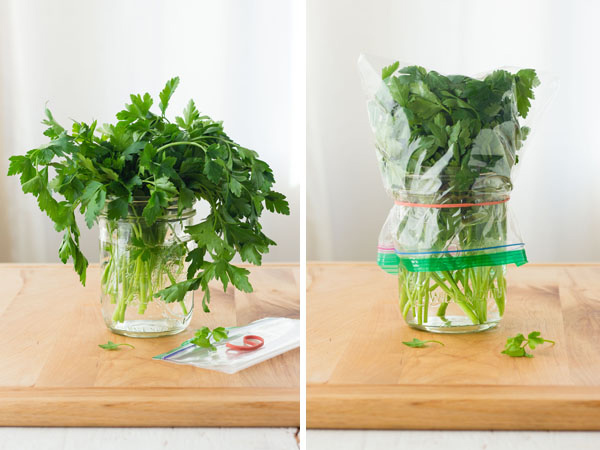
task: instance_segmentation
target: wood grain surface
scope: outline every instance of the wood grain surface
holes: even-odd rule
[[[577,430],[600,429],[600,265],[531,265],[509,269],[506,313],[499,327],[486,332],[462,335],[435,335],[409,328],[402,319],[397,302],[398,296],[396,278],[384,272],[374,264],[349,263],[345,264],[309,264],[307,282],[307,422],[309,428],[487,429],[540,429]],[[558,341],[556,346],[545,345],[535,349],[535,358],[512,358],[500,353],[508,337],[538,329],[544,337]],[[432,345],[426,348],[409,348],[401,343],[415,337],[421,339],[440,339],[446,346]]]
[[[180,335],[151,339],[137,339],[114,335],[106,327],[101,317],[98,267],[89,267],[86,288],[81,286],[72,268],[60,265],[0,265],[0,426],[299,426],[299,350],[294,350],[233,375],[153,360],[153,356],[173,348],[193,336],[194,330],[202,326],[227,326],[242,325],[260,318],[273,316],[299,318],[299,271],[297,265],[271,265],[251,268],[251,281],[256,291],[248,294],[231,289],[225,294],[217,284],[212,291],[211,314],[206,314],[197,306],[190,327]],[[104,351],[97,346],[109,340],[134,344],[135,350]]]

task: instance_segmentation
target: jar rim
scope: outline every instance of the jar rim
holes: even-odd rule
[[[166,208],[165,214],[158,216],[157,221],[165,220],[181,220],[193,217],[196,213],[194,205],[179,212],[178,202],[179,198],[175,197],[170,199]],[[128,213],[126,217],[117,220],[136,219],[141,219],[142,206],[148,203],[150,196],[134,196],[132,201],[128,202]],[[104,207],[98,216],[104,217],[107,216],[108,203],[113,200],[120,197],[110,195],[112,196],[107,196],[106,202]],[[133,213],[132,215],[132,206],[139,210],[139,214]]]

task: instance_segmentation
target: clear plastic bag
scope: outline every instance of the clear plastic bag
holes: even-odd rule
[[[509,207],[515,168],[523,153],[523,146],[529,134],[530,124],[526,122],[534,92],[539,84],[536,72],[530,69],[513,70],[498,69],[473,78],[461,75],[445,75],[416,66],[374,64],[361,54],[359,67],[368,97],[368,115],[375,138],[376,152],[384,187],[394,202],[379,236],[377,263],[387,272],[399,275],[402,311],[409,324],[434,331],[450,327],[484,329],[497,323],[504,310],[506,283],[504,277],[506,264],[522,265],[527,262],[524,244]],[[457,305],[454,317],[446,313],[449,303]],[[550,90],[555,90],[556,83],[551,81]]]
[[[298,319],[282,318],[264,318],[244,326],[227,328],[229,335],[228,339],[213,343],[217,351],[199,347],[187,341],[183,342],[180,346],[170,351],[154,357],[153,359],[162,360],[178,364],[191,365],[202,368],[232,374],[245,369],[296,348],[300,346],[300,325]],[[264,345],[253,351],[240,351],[229,349],[226,344],[230,343],[243,345],[243,337],[250,335],[257,335],[264,339]]]

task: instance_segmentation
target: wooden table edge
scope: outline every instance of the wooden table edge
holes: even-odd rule
[[[299,390],[287,388],[256,388],[249,393],[247,388],[137,388],[118,387],[86,388],[6,388],[0,388],[0,426],[49,426],[72,427],[298,427],[300,422]]]
[[[600,430],[600,386],[504,386],[500,385],[474,386],[377,385],[373,386],[351,385],[307,385],[307,428],[342,429],[428,429],[451,430]],[[468,394],[476,399],[467,400],[464,395]],[[552,409],[560,411],[560,414],[549,413]]]

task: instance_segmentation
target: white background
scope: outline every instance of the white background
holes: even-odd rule
[[[537,122],[516,180],[511,203],[522,233],[530,262],[572,262],[600,260],[600,145],[598,141],[600,90],[596,88],[599,81],[600,57],[596,50],[600,41],[600,2],[584,1],[513,0],[497,1],[463,0],[364,0],[349,2],[341,0],[308,0],[307,144],[308,260],[375,260],[377,237],[392,203],[384,191],[376,163],[374,146],[366,111],[366,102],[356,64],[359,53],[364,52],[422,65],[445,73],[474,74],[501,66],[529,67],[553,73],[561,79],[559,91],[541,119]]]
[[[304,50],[304,42],[298,44],[297,35],[303,36],[302,24],[294,20],[292,0],[170,1],[90,1],[64,0],[58,1],[0,0],[0,173],[0,261],[27,262],[56,262],[61,236],[55,232],[50,220],[38,210],[34,196],[22,194],[17,176],[6,178],[8,156],[23,153],[45,142],[42,121],[45,101],[60,123],[70,127],[69,118],[90,122],[95,118],[101,123],[116,121],[115,115],[129,99],[129,93],[150,92],[158,105],[158,94],[168,79],[179,74],[181,82],[169,108],[169,117],[180,114],[188,99],[193,97],[199,110],[217,120],[223,120],[226,132],[239,143],[258,152],[273,168],[277,182],[275,188],[288,196],[292,212],[290,217],[264,213],[264,232],[278,243],[264,261],[297,261],[299,257],[299,212],[300,160],[303,149],[297,145],[305,131],[297,116],[303,113],[304,96],[293,87],[303,82],[305,67],[293,55]],[[90,261],[98,261],[97,229],[87,230],[82,220],[82,249]]]

